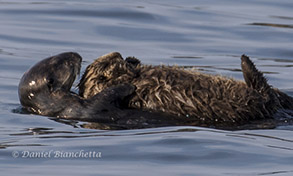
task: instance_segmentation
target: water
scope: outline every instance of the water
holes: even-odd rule
[[[198,1],[182,0],[156,1],[152,0],[138,1],[131,0],[119,1],[98,1],[90,0],[80,1],[74,0],[68,1],[12,0],[6,1],[0,0],[0,114],[1,120],[0,131],[0,165],[1,175],[143,175],[237,175],[241,176],[264,175],[284,176],[293,174],[293,126],[284,124],[274,129],[229,131],[195,127],[171,127],[136,130],[121,130],[111,131],[81,128],[83,122],[66,121],[58,122],[47,117],[15,113],[12,112],[20,106],[17,93],[18,80],[28,68],[41,59],[66,51],[77,51],[84,59],[82,70],[97,57],[109,52],[118,51],[124,56],[135,56],[147,64],[164,64],[186,66],[193,66],[208,73],[224,75],[238,79],[243,79],[240,69],[240,55],[244,53],[250,56],[260,70],[264,72],[272,85],[293,96],[292,72],[293,62],[293,23],[292,2],[288,0],[275,1],[271,0],[249,0],[237,1],[225,0],[221,1],[211,0]]]

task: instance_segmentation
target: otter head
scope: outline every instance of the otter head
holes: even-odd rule
[[[133,57],[129,57],[124,60],[119,52],[113,52],[102,56],[95,60],[92,64],[87,67],[85,72],[82,77],[79,84],[79,95],[85,98],[91,97],[99,93],[103,90],[109,87],[121,84],[122,83],[130,83],[132,79],[138,75],[138,68],[140,64],[139,60]]]
[[[75,79],[77,74],[79,74],[81,65],[82,58],[78,53],[68,52],[53,56],[45,59],[39,62],[32,67],[26,72],[25,72],[20,81],[18,90],[20,102],[25,109],[31,112],[37,113],[43,115],[53,115],[47,112],[54,113],[59,112],[58,107],[62,108],[55,103],[61,98],[60,92],[66,93],[70,94],[70,89]],[[55,92],[59,92],[58,94]]]

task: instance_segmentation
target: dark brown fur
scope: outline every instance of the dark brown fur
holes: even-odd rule
[[[215,123],[219,122],[243,122],[255,119],[260,119],[271,118],[279,110],[284,109],[293,109],[293,98],[278,90],[272,88],[267,82],[262,73],[258,71],[248,57],[243,54],[241,64],[245,82],[232,79],[220,76],[210,75],[198,72],[186,70],[175,66],[158,66],[142,65],[138,59],[129,57],[125,61],[119,53],[115,52],[103,56],[94,61],[95,62],[88,66],[79,84],[79,93],[82,97],[87,98],[91,97],[100,92],[106,88],[123,83],[130,83],[136,86],[136,92],[127,102],[127,107],[151,111],[162,112],[188,119],[192,122],[194,120],[198,120]]]

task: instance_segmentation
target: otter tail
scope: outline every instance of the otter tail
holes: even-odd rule
[[[268,84],[267,80],[263,75],[263,73],[258,70],[257,69],[253,62],[245,55],[242,55],[241,60],[241,65],[244,78],[245,81],[248,87],[250,87],[256,90],[261,93],[266,93],[271,90],[271,86]]]

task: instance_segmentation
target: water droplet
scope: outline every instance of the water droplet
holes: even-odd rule
[[[29,86],[31,86],[35,85],[36,82],[35,81],[31,81],[29,84]]]

